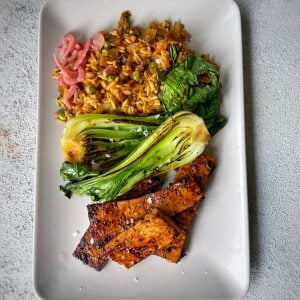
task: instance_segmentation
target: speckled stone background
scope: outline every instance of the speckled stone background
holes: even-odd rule
[[[299,158],[300,138],[299,134],[300,120],[300,0],[257,1],[237,0],[241,11],[243,28],[244,62],[247,133],[247,150],[251,252],[251,278],[250,287],[246,299],[300,299],[300,201],[300,167]],[[36,137],[37,45],[39,12],[43,1],[24,0],[0,1],[0,299],[35,299],[32,283],[32,261],[35,153]]]

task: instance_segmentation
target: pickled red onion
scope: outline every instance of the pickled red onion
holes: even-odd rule
[[[61,72],[63,76],[65,75],[71,78],[74,77],[75,77],[79,74],[77,73],[79,72],[73,71],[69,69],[60,61],[55,53],[54,54],[54,60]]]
[[[82,50],[78,52],[77,60],[74,63],[73,69],[76,70],[82,63],[84,59],[85,58],[90,46],[90,40],[87,40],[84,44],[84,46]]]
[[[67,56],[74,48],[76,40],[72,34],[68,33],[69,34],[65,34],[63,41],[63,45],[61,49],[61,52],[62,56]]]
[[[70,109],[71,107],[72,109],[73,102],[75,102],[79,94],[80,90],[80,88],[76,85],[71,85],[69,89],[65,95],[63,99],[64,104]],[[73,96],[73,101],[72,101],[71,97],[72,98]]]
[[[94,50],[101,50],[105,42],[105,41],[104,37],[102,33],[95,33],[93,37],[91,43],[91,49]]]

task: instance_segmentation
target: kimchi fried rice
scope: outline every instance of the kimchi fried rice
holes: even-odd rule
[[[89,113],[113,113],[129,115],[146,115],[163,111],[162,103],[159,99],[160,86],[159,72],[169,69],[171,64],[170,47],[176,45],[178,52],[176,61],[181,63],[190,51],[187,46],[190,36],[188,32],[184,29],[184,25],[177,21],[173,23],[166,20],[160,23],[150,22],[147,28],[135,27],[131,25],[130,20],[131,13],[127,11],[121,15],[117,28],[111,31],[103,31],[96,33],[92,39],[81,44],[70,34],[65,35],[63,45],[57,49],[54,55],[57,66],[54,70],[53,77],[59,81],[59,95],[55,102],[61,107],[56,113],[58,120],[66,121],[77,115]]]

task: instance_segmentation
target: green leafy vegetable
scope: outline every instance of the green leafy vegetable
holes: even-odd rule
[[[103,47],[105,49],[109,49],[111,45],[109,41],[105,41]]]
[[[56,112],[57,118],[61,121],[66,121],[67,119],[66,115],[65,114],[65,109],[61,109]]]
[[[75,183],[70,183],[60,188],[67,196],[74,192],[81,195],[87,195],[91,196],[92,200],[102,202],[110,201],[130,190],[134,184],[146,178],[156,175],[162,174],[192,161],[202,153],[208,141],[210,136],[202,118],[190,112],[181,111],[170,117],[164,122],[127,157],[103,174],[92,178]]]
[[[165,120],[166,117],[163,114],[144,117],[135,117],[106,114],[87,114],[80,115],[70,120],[65,127],[62,141],[62,146],[65,160],[72,163],[79,162],[83,162],[88,164],[95,163],[99,165],[99,169],[103,170],[107,168],[111,165],[119,161],[131,152]]]
[[[157,71],[157,78],[161,81],[165,81],[167,77],[168,71]]]
[[[208,127],[212,136],[225,125],[225,118],[220,115],[219,112],[220,101],[219,96],[220,85],[218,72],[214,65],[208,62],[199,56],[189,55],[183,62],[176,66],[163,76],[157,77],[164,82],[163,89],[160,95],[162,101],[165,108],[168,113],[174,113],[183,110],[191,111],[203,118],[205,122],[209,124]],[[204,82],[201,81],[201,77],[203,77]]]
[[[99,172],[96,171],[85,165],[81,163],[75,163],[73,164],[69,162],[64,162],[60,170],[60,176],[64,179],[62,180],[75,182],[76,181],[81,181],[81,180],[99,175]]]
[[[150,62],[149,64],[149,68],[152,68],[150,69],[155,68],[157,67],[157,66],[156,62],[152,61],[154,62]]]
[[[210,133],[212,136],[218,132],[219,130],[223,128],[226,122],[226,119],[221,115],[217,115],[209,119],[206,119],[205,123],[206,123],[207,128],[208,128]]]
[[[136,81],[140,81],[142,79],[142,75],[141,72],[136,71],[132,74],[132,78]]]
[[[115,76],[113,75],[111,75],[107,77],[107,81],[110,82],[111,82],[115,80]]]
[[[172,63],[173,67],[175,65],[177,57],[179,52],[178,48],[175,45],[171,45],[169,50],[170,54],[170,56]]]
[[[92,94],[96,91],[96,87],[92,84],[90,84],[86,86],[85,87],[84,89],[86,93],[90,95],[91,94]]]

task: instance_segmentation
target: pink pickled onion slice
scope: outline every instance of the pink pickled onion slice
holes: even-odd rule
[[[92,44],[91,43],[90,48],[91,50],[96,51],[98,49]]]
[[[70,109],[71,108],[72,108],[73,103],[71,99],[72,97],[75,98],[75,93],[76,93],[78,97],[78,92],[80,91],[79,87],[76,85],[71,85],[71,86],[65,95],[63,99],[64,104]],[[74,101],[77,99],[73,99]]]
[[[60,53],[62,48],[62,46],[62,45],[55,48],[55,52]]]
[[[76,70],[83,61],[84,59],[85,58],[90,46],[90,40],[88,40],[84,43],[83,50],[78,52],[77,60],[76,60],[74,64],[73,69]]]
[[[59,83],[59,85],[64,85],[65,83],[63,76],[64,75],[60,75],[57,79]]]
[[[71,34],[69,33],[65,35],[63,41],[63,45],[61,49],[61,54],[64,59],[66,58],[69,53],[73,50],[75,46],[75,41],[76,43],[74,36]]]
[[[74,92],[74,96],[73,101],[75,103],[77,103],[77,99],[78,99],[80,93],[80,89],[79,88],[75,90],[77,91]]]
[[[79,82],[77,78],[78,77],[72,78],[70,78],[66,76],[63,77],[65,83],[71,86],[72,85],[77,84]]]
[[[85,68],[88,60],[87,55],[83,60],[81,64],[82,67]]]
[[[102,33],[97,33],[93,36],[92,41],[91,49],[92,48],[94,50],[101,50],[105,42],[105,41],[104,37]]]
[[[76,76],[73,77],[63,76],[63,78],[66,84],[72,85],[78,83],[78,82],[82,82],[84,81],[85,73],[85,72],[82,66],[79,66],[78,70],[76,72]]]
[[[63,75],[66,75],[71,78],[76,77],[77,77],[77,72],[75,71],[73,71],[69,69],[61,63],[56,54],[54,52],[54,58],[55,62]]]
[[[71,55],[65,58],[65,61],[68,62],[73,62],[76,58],[78,54],[78,50],[74,49],[71,53]]]
[[[55,49],[54,58],[55,62],[57,66],[60,70],[60,76],[57,78],[60,85],[66,84],[71,86],[75,85],[79,82],[84,82],[85,73],[84,69],[87,62],[87,53],[89,50],[91,42],[92,41],[88,40],[84,43],[82,48],[80,43],[76,40],[72,34],[69,33],[64,36],[63,45]],[[80,88],[76,94],[77,96],[80,92]]]
[[[84,80],[85,73],[83,68],[84,67],[80,66],[78,68],[78,74],[77,78],[78,82],[83,82]]]

